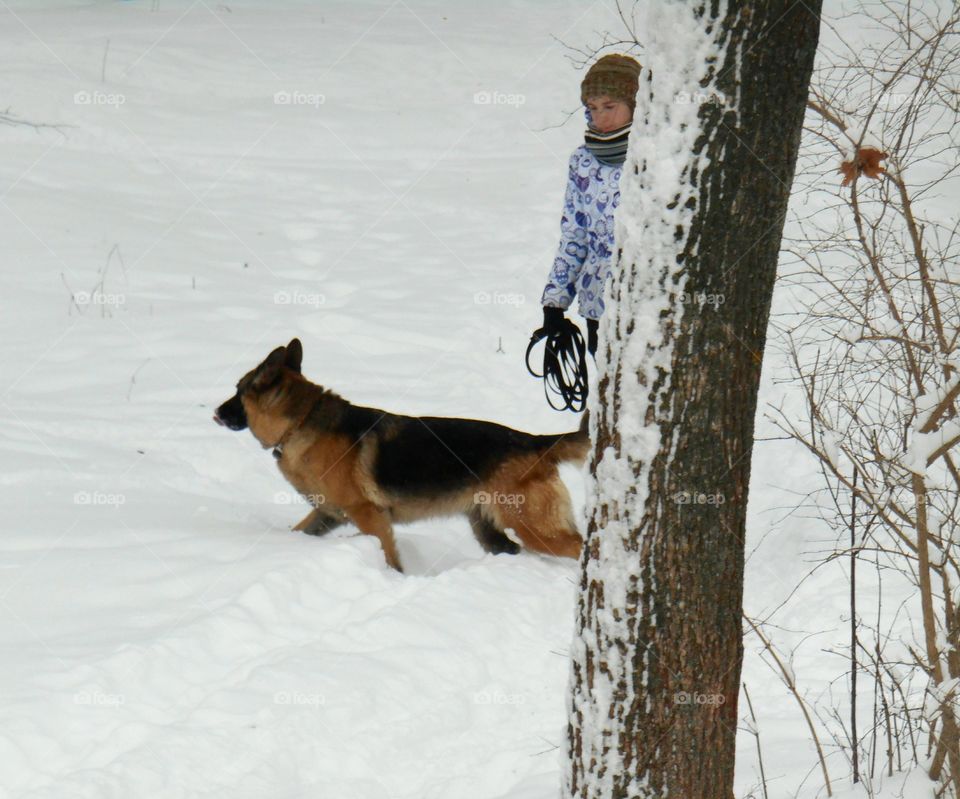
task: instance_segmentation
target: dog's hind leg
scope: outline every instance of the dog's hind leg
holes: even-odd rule
[[[520,550],[519,545],[513,541],[491,521],[482,515],[479,507],[474,506],[468,516],[474,536],[485,551],[494,554],[517,554]]]
[[[346,522],[345,518],[334,516],[324,509],[316,508],[295,526],[291,529],[312,535],[319,536],[323,535],[340,526]]]
[[[387,563],[393,568],[401,572],[403,571],[397,551],[390,516],[385,510],[371,503],[364,503],[343,509],[349,519],[363,533],[377,537],[381,543]]]

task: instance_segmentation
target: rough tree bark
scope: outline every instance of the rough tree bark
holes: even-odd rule
[[[746,506],[757,391],[779,249],[819,31],[820,1],[775,0],[766,3],[659,0],[647,5],[647,42],[617,221],[618,258],[597,361],[600,381],[591,403],[593,454],[588,500],[589,521],[582,563],[569,706],[567,796],[600,799],[732,797],[739,678],[743,652],[741,621]]]

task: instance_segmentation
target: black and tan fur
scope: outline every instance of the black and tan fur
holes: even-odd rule
[[[509,528],[528,550],[560,556],[577,557],[583,545],[573,520],[569,494],[559,477],[557,463],[584,460],[590,444],[584,424],[574,433],[536,436],[486,421],[455,418],[405,416],[353,405],[331,391],[310,382],[301,375],[302,345],[296,338],[285,347],[279,347],[238,382],[236,394],[217,409],[214,420],[236,431],[248,428],[264,447],[273,449],[283,476],[315,507],[294,529],[320,535],[346,522],[379,539],[389,565],[401,569],[393,535],[393,524],[440,516],[465,514],[479,543],[486,551],[516,553],[520,547],[503,532]]]

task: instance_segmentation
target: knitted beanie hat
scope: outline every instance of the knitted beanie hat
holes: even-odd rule
[[[606,95],[613,99],[625,102],[634,109],[638,86],[638,78],[642,68],[640,63],[630,56],[615,54],[611,54],[602,57],[591,66],[581,84],[581,102],[585,105],[588,99]]]

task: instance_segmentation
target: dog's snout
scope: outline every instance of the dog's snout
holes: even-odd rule
[[[219,424],[226,427],[231,430],[236,431],[246,429],[248,425],[245,411],[238,394],[217,408],[214,414],[213,419]]]

